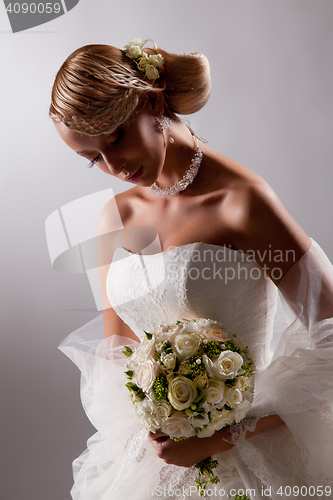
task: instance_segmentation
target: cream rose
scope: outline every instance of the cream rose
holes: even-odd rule
[[[193,321],[193,322],[188,323],[184,324],[183,329],[183,333],[189,333],[187,334],[197,333],[199,328],[199,327],[198,323]]]
[[[141,55],[141,51],[142,43],[140,39],[136,39],[131,42],[125,47],[127,56],[128,56],[133,59],[135,59],[139,56]]]
[[[198,387],[201,391],[202,390],[208,385],[208,377],[206,371],[205,373],[201,373],[194,378],[194,382]]]
[[[231,333],[225,330],[214,327],[212,328],[205,329],[200,332],[200,336],[201,336],[203,340],[214,341],[222,342],[231,338]]]
[[[148,357],[152,356],[152,355],[154,351],[154,340],[146,340],[146,339],[142,341],[135,354],[139,362],[145,361]]]
[[[206,403],[208,403],[211,405],[215,405],[219,403],[224,399],[225,385],[222,381],[212,381],[211,380],[210,385],[207,389],[206,388],[203,394],[207,396],[206,399]]]
[[[242,390],[242,391],[246,391],[248,389],[253,389],[254,383],[254,379],[252,375],[248,376],[243,376],[237,377],[236,382],[234,386]]]
[[[208,425],[209,423],[209,418],[207,414],[203,416],[199,415],[194,415],[189,417],[189,420],[193,427],[197,428],[201,428],[205,425]]]
[[[200,430],[197,435],[200,438],[211,437],[215,432],[214,426],[210,425],[209,426]]]
[[[192,403],[197,396],[197,390],[195,384],[189,379],[181,375],[178,375],[171,379],[169,383],[168,392],[168,398],[172,406],[177,410],[183,410],[191,406]]]
[[[244,394],[239,388],[235,387],[227,387],[225,391],[225,396],[227,403],[228,404],[233,407],[238,405],[243,402],[244,398]]]
[[[149,80],[153,81],[159,78],[160,74],[158,70],[153,65],[149,64],[148,63],[145,67],[145,75]]]
[[[137,61],[137,66],[140,71],[145,71],[147,65],[150,65],[149,60],[148,54],[147,54],[144,52],[142,52],[142,56],[138,62]]]
[[[135,351],[128,359],[126,365],[126,370],[136,371],[137,368],[139,364],[139,360],[137,359],[137,355]]]
[[[234,411],[224,409],[221,411],[215,410],[217,411],[211,412],[211,424],[215,430],[219,430],[223,428],[224,426],[232,424],[235,418],[235,414]]]
[[[149,360],[140,364],[137,369],[135,379],[137,386],[146,391],[151,388],[154,382],[157,372],[157,365],[153,360]]]
[[[145,417],[140,419],[144,427],[148,430],[155,433],[158,428],[160,427],[160,422],[153,416],[155,415],[147,414],[146,413]]]
[[[181,361],[190,356],[194,355],[197,351],[199,347],[201,340],[199,336],[194,333],[191,334],[187,333],[181,333],[176,336],[174,340],[175,350],[178,356]]]
[[[236,424],[237,423],[238,423],[245,418],[245,417],[247,413],[250,409],[252,405],[251,406],[251,402],[246,399],[244,399],[244,401],[236,407],[234,411]]]
[[[164,59],[162,55],[161,54],[158,54],[154,55],[150,55],[149,58],[150,63],[154,66],[158,68],[164,64]]]
[[[172,408],[170,404],[165,401],[155,402],[154,415],[156,418],[160,423],[164,421],[171,414]]]
[[[170,371],[174,369],[176,364],[176,355],[173,353],[165,354],[167,353],[163,352],[161,354],[161,361],[167,371]]]
[[[195,429],[191,424],[188,419],[183,413],[179,412],[174,412],[168,419],[163,422],[161,429],[164,433],[175,438],[188,438],[196,435]]]
[[[217,360],[213,361],[205,355],[203,357],[206,369],[210,377],[220,380],[225,380],[234,378],[240,373],[241,367],[243,364],[243,359],[241,355],[235,352],[227,350],[227,351],[222,351]]]

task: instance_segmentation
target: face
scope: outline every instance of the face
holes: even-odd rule
[[[68,129],[64,124],[59,122],[55,123],[56,128],[64,142],[78,154],[90,162],[90,167],[95,165],[103,171],[120,179],[144,186],[150,186],[157,178],[163,167],[166,151],[164,136],[155,118],[160,114],[150,106],[138,112],[113,133],[96,136],[92,136]]]

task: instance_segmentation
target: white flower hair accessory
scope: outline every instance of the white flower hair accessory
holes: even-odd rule
[[[153,55],[150,55],[142,50],[144,46],[147,41],[152,40],[148,39],[143,41],[140,39],[135,39],[127,44],[124,48],[127,56],[133,60],[136,64],[139,71],[148,79],[154,82],[156,80],[160,77],[160,72],[158,68],[164,65],[164,59],[162,55],[158,53]],[[155,50],[156,50],[156,45],[153,41]]]

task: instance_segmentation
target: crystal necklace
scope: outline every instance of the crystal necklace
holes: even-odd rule
[[[202,152],[198,146],[196,138],[195,139],[196,147],[196,151],[194,156],[191,161],[190,166],[185,173],[183,177],[176,182],[173,186],[162,188],[158,186],[157,182],[154,182],[150,187],[153,194],[159,196],[171,196],[175,195],[184,190],[193,182],[197,174],[202,161],[203,156]]]

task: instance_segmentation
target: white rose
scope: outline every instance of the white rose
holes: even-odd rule
[[[134,40],[127,45],[125,46],[126,54],[129,57],[133,59],[136,59],[139,55],[140,57],[141,53],[142,43],[140,39],[135,39],[137,40]]]
[[[162,55],[161,54],[158,54],[154,55],[150,55],[149,58],[150,63],[154,66],[158,68],[164,64],[164,59]]]
[[[211,404],[211,405],[215,405],[219,403],[223,400],[224,396],[225,389],[225,385],[223,382],[219,381],[211,381],[209,387],[205,390],[203,394],[207,396],[205,402]]]
[[[160,422],[156,420],[153,415],[147,414],[145,417],[140,419],[140,420],[146,429],[150,431],[155,433],[156,431],[160,426]]]
[[[189,375],[191,372],[190,364],[189,364],[188,360],[186,360],[180,365],[179,369],[179,373],[181,373],[183,375]]]
[[[197,415],[190,416],[189,419],[190,423],[196,428],[201,428],[205,425],[208,425],[209,423],[209,418],[207,414],[203,416],[197,414]]]
[[[239,372],[244,361],[241,355],[236,352],[230,351],[222,351],[217,360],[213,361],[205,355],[203,357],[206,369],[210,377],[215,379],[222,380],[232,379],[236,377]]]
[[[215,433],[215,429],[214,426],[210,425],[207,425],[209,426],[199,431],[197,435],[200,438],[210,437]]]
[[[181,330],[181,325],[173,325],[169,326],[165,325],[163,325],[154,329],[153,332],[157,338],[158,338],[163,342],[170,339],[170,338]]]
[[[224,426],[232,424],[235,418],[235,414],[234,411],[231,411],[224,409],[220,411],[211,412],[211,423],[215,430],[219,430],[223,428]]]
[[[202,373],[198,374],[200,375],[195,376],[194,381],[198,388],[202,390],[208,385],[208,377],[206,372]]]
[[[142,56],[139,61],[138,60],[137,67],[138,67],[140,71],[145,71],[145,70],[148,64],[150,66],[149,59],[148,55],[144,52],[142,52]]]
[[[163,423],[161,429],[164,433],[170,436],[177,438],[188,438],[196,435],[195,429],[191,424],[186,416],[181,412],[175,412],[168,418]]]
[[[244,418],[251,407],[251,402],[246,399],[244,399],[244,401],[236,407],[234,411],[236,424],[237,423],[238,423]]]
[[[134,392],[135,391],[129,391],[128,398],[128,400],[131,406],[135,409],[136,409],[136,405],[135,407],[137,400],[137,398]]]
[[[149,80],[154,81],[159,78],[160,74],[158,70],[153,65],[149,64],[148,63],[145,67],[145,75]]]
[[[135,371],[136,371],[137,368],[139,364],[139,360],[137,359],[137,355],[135,351],[128,359],[126,365],[126,370]]]
[[[151,412],[152,414],[155,409],[155,405],[154,401],[150,399],[147,397],[145,397],[145,399],[141,401],[141,404],[144,409],[150,414]]]
[[[146,340],[141,341],[141,344],[136,351],[136,356],[139,362],[145,361],[148,357],[151,357],[154,351],[154,340],[150,340],[144,339]]]
[[[231,333],[226,330],[215,326],[210,328],[205,328],[200,331],[200,335],[203,340],[222,342],[231,338]]]
[[[237,377],[236,382],[234,386],[242,390],[243,391],[245,391],[249,389],[253,389],[254,385],[254,380],[253,376],[239,376],[241,377]]]
[[[191,406],[192,403],[197,396],[197,390],[195,384],[189,379],[181,375],[178,375],[171,379],[169,383],[168,392],[168,398],[172,406],[177,410],[183,410]]]
[[[163,342],[158,342],[155,344],[155,348],[156,352],[161,353],[163,350]]]
[[[225,397],[228,404],[233,407],[238,405],[243,402],[244,398],[244,394],[239,388],[235,387],[227,387],[225,391]]]
[[[194,355],[197,351],[199,347],[201,340],[199,336],[194,333],[191,334],[187,333],[181,333],[176,336],[174,340],[175,346],[175,350],[180,360],[184,360],[187,357]]]
[[[192,322],[184,324],[183,329],[183,333],[189,333],[187,334],[197,333],[198,331],[198,323],[196,322]]]
[[[170,404],[165,401],[160,401],[160,402],[155,403],[154,414],[156,418],[160,423],[164,421],[171,414],[172,408]]]
[[[164,365],[165,369],[169,371],[174,369],[176,364],[176,355],[173,353],[166,354],[165,352],[162,352],[161,357],[161,361]]]
[[[157,372],[157,365],[153,360],[149,360],[140,364],[137,369],[135,378],[136,383],[142,390],[146,391],[151,388],[154,382]]]

